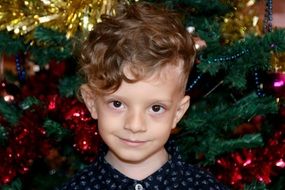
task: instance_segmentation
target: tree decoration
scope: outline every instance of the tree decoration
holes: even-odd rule
[[[15,100],[17,91],[18,88],[15,85],[7,83],[7,81],[3,80],[1,81],[0,82],[0,97],[2,97],[4,101],[12,103]]]
[[[263,23],[263,31],[264,33],[269,32],[271,32],[273,28],[271,27],[273,27],[272,23],[273,17],[273,10],[272,12],[273,6],[273,0],[265,0],[266,4],[265,13]]]
[[[21,83],[23,83],[24,82],[26,77],[26,73],[25,69],[23,65],[24,60],[22,59],[24,59],[23,56],[22,56],[18,54],[17,56],[16,54],[16,61],[15,59],[16,65],[16,69],[18,74],[18,78]]]
[[[261,26],[261,20],[258,15],[257,11],[254,9],[252,9],[253,4],[254,6],[254,1],[250,0],[242,0],[240,1],[233,1],[232,3],[235,10],[225,15],[224,19],[223,17],[223,22],[221,26],[221,30],[223,37],[224,43],[227,44],[231,43],[238,40],[242,39],[249,34],[261,35],[262,31]]]
[[[29,76],[20,88],[11,83],[5,81],[1,81],[0,118],[0,162],[3,163],[0,167],[0,185],[6,186],[11,184],[11,186],[20,185],[21,181],[18,184],[16,177],[20,175],[24,176],[31,172],[33,165],[40,159],[46,160],[46,164],[55,174],[63,165],[70,164],[76,159],[67,155],[75,152],[85,155],[84,162],[89,162],[95,159],[101,141],[97,133],[97,126],[91,118],[89,113],[83,104],[73,97],[68,97],[60,96],[58,88],[59,83],[59,79],[67,70],[66,64],[62,62],[50,62],[48,70],[42,70],[34,75]],[[66,141],[69,141],[69,151],[65,152],[68,148],[61,149],[60,144]],[[63,86],[69,94],[78,86],[72,86],[67,91],[67,86]],[[9,99],[6,97],[14,97]]]
[[[284,72],[285,70],[285,53],[283,52],[279,52],[281,53],[272,53],[271,62],[271,64],[275,72]]]
[[[100,18],[101,14],[113,14],[113,7],[117,2],[117,0],[70,0],[66,1],[62,0],[43,0],[39,1],[27,0],[1,0],[0,13],[1,17],[0,26],[0,30],[5,30],[9,32],[13,32],[15,36],[21,36],[25,35],[29,41],[33,41],[33,32],[38,26],[42,26],[61,32],[66,32],[66,37],[70,38],[79,30],[84,33],[90,31],[97,22],[100,22]]]
[[[239,151],[233,152],[218,159],[217,160],[217,168],[215,168],[216,174],[218,179],[227,183],[230,183],[234,189],[243,189],[246,184],[249,184],[253,181],[258,181],[267,185],[271,183],[274,176],[275,177],[283,170],[285,169],[285,142],[284,144],[285,136],[285,126],[281,125],[273,134],[272,137],[267,141],[265,146],[261,148],[251,149],[243,149]]]

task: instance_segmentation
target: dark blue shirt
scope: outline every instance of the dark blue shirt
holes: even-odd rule
[[[128,177],[121,173],[110,165],[104,158],[106,151],[99,155],[96,162],[87,167],[72,178],[62,187],[56,190],[176,190],[224,190],[228,189],[214,179],[215,178],[208,173],[183,161],[181,156],[179,155],[177,146],[174,146],[174,141],[169,141],[166,146],[166,148],[171,158],[158,170],[148,177],[142,180],[135,180]]]

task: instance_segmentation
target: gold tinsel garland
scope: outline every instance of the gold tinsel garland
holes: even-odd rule
[[[285,72],[285,52],[281,53],[272,53],[271,60],[271,64],[275,72]]]
[[[221,27],[221,32],[223,36],[225,44],[229,44],[238,40],[243,39],[246,35],[250,34],[259,35],[263,35],[262,28],[263,23],[259,15],[261,14],[256,11],[260,11],[255,7],[257,0],[236,0],[231,2],[235,8],[235,11],[227,14],[224,18],[224,21]],[[272,51],[271,58],[271,63],[272,69],[276,72],[285,72],[285,53],[273,53]],[[226,1],[228,0],[223,0]]]
[[[27,34],[31,33],[38,26],[42,26],[61,32],[66,33],[67,38],[71,37],[79,30],[84,33],[90,31],[97,22],[100,22],[100,16],[103,14],[114,14],[114,10],[112,8],[120,0],[1,0],[0,7],[0,31],[6,31],[11,32],[16,36],[28,36]],[[251,8],[254,4],[256,0],[239,0],[231,2],[237,10],[236,11],[227,15],[224,19],[224,23],[222,26],[221,31],[227,44],[228,43],[243,38],[246,33],[251,32],[260,33],[258,22],[259,19]]]
[[[254,7],[255,3],[256,5],[256,0],[234,0],[236,1],[231,1],[232,4],[235,9],[235,11],[229,13],[225,16],[223,21],[224,21],[221,27],[221,32],[223,36],[225,43],[228,44],[233,42],[237,40],[243,39],[247,34],[261,35],[262,31],[261,20],[257,11]]]
[[[82,32],[83,36],[91,30],[96,23],[100,22],[100,16],[103,14],[115,14],[113,7],[117,4],[119,0],[1,0],[0,5],[0,31],[6,31],[12,33],[15,37],[24,36],[28,42],[33,40],[32,34],[36,27],[41,26],[64,33],[65,33],[67,38],[72,37],[78,31]],[[260,19],[257,15],[256,11],[253,7],[257,0],[237,0],[230,2],[235,6],[236,11],[230,13],[225,16],[221,29],[222,34],[226,43],[230,43],[243,38],[249,33],[257,35],[261,35],[261,24]],[[273,55],[271,60],[274,69],[280,71],[285,71],[284,60],[284,54],[280,55]],[[131,0],[124,0],[128,2]]]
[[[113,6],[118,3],[118,0],[1,0],[0,7],[0,31],[5,31],[12,32],[16,36],[27,36],[34,31],[36,27],[41,26],[65,33],[67,38],[71,37],[79,30],[84,33],[90,31],[97,22],[100,22],[100,16],[103,14],[114,14]]]

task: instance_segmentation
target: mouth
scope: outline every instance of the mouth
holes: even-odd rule
[[[123,138],[119,138],[123,143],[128,145],[129,146],[140,146],[146,143],[148,141],[140,140],[136,140]]]

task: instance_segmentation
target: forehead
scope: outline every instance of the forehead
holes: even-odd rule
[[[164,85],[168,88],[170,88],[177,92],[179,92],[182,90],[183,78],[179,69],[176,68],[178,67],[172,68],[169,67],[164,69],[159,72],[155,72],[154,74],[149,77],[144,79],[145,82],[151,83],[155,86],[159,87],[160,86],[164,86]]]
[[[178,84],[182,82],[183,78],[183,64],[180,62],[176,63],[178,64],[168,64],[164,66],[151,70],[147,73],[143,73],[142,76],[141,80],[150,81],[154,82],[153,83],[165,80],[176,80],[174,81]],[[131,67],[133,65],[129,64],[126,64],[123,69],[123,72],[124,74],[128,79],[135,80],[136,78],[133,73],[133,71]]]
[[[162,69],[162,70],[158,72],[154,72],[151,76],[142,79],[135,82],[129,82],[123,81],[119,87],[116,91],[110,94],[111,95],[127,98],[135,102],[140,101],[142,102],[146,100],[154,100],[152,99],[161,100],[169,100],[173,101],[180,97],[180,96],[184,94],[184,91],[181,84],[177,84],[181,82],[181,69],[174,67],[166,67]],[[130,73],[125,73],[128,77],[132,77]]]

